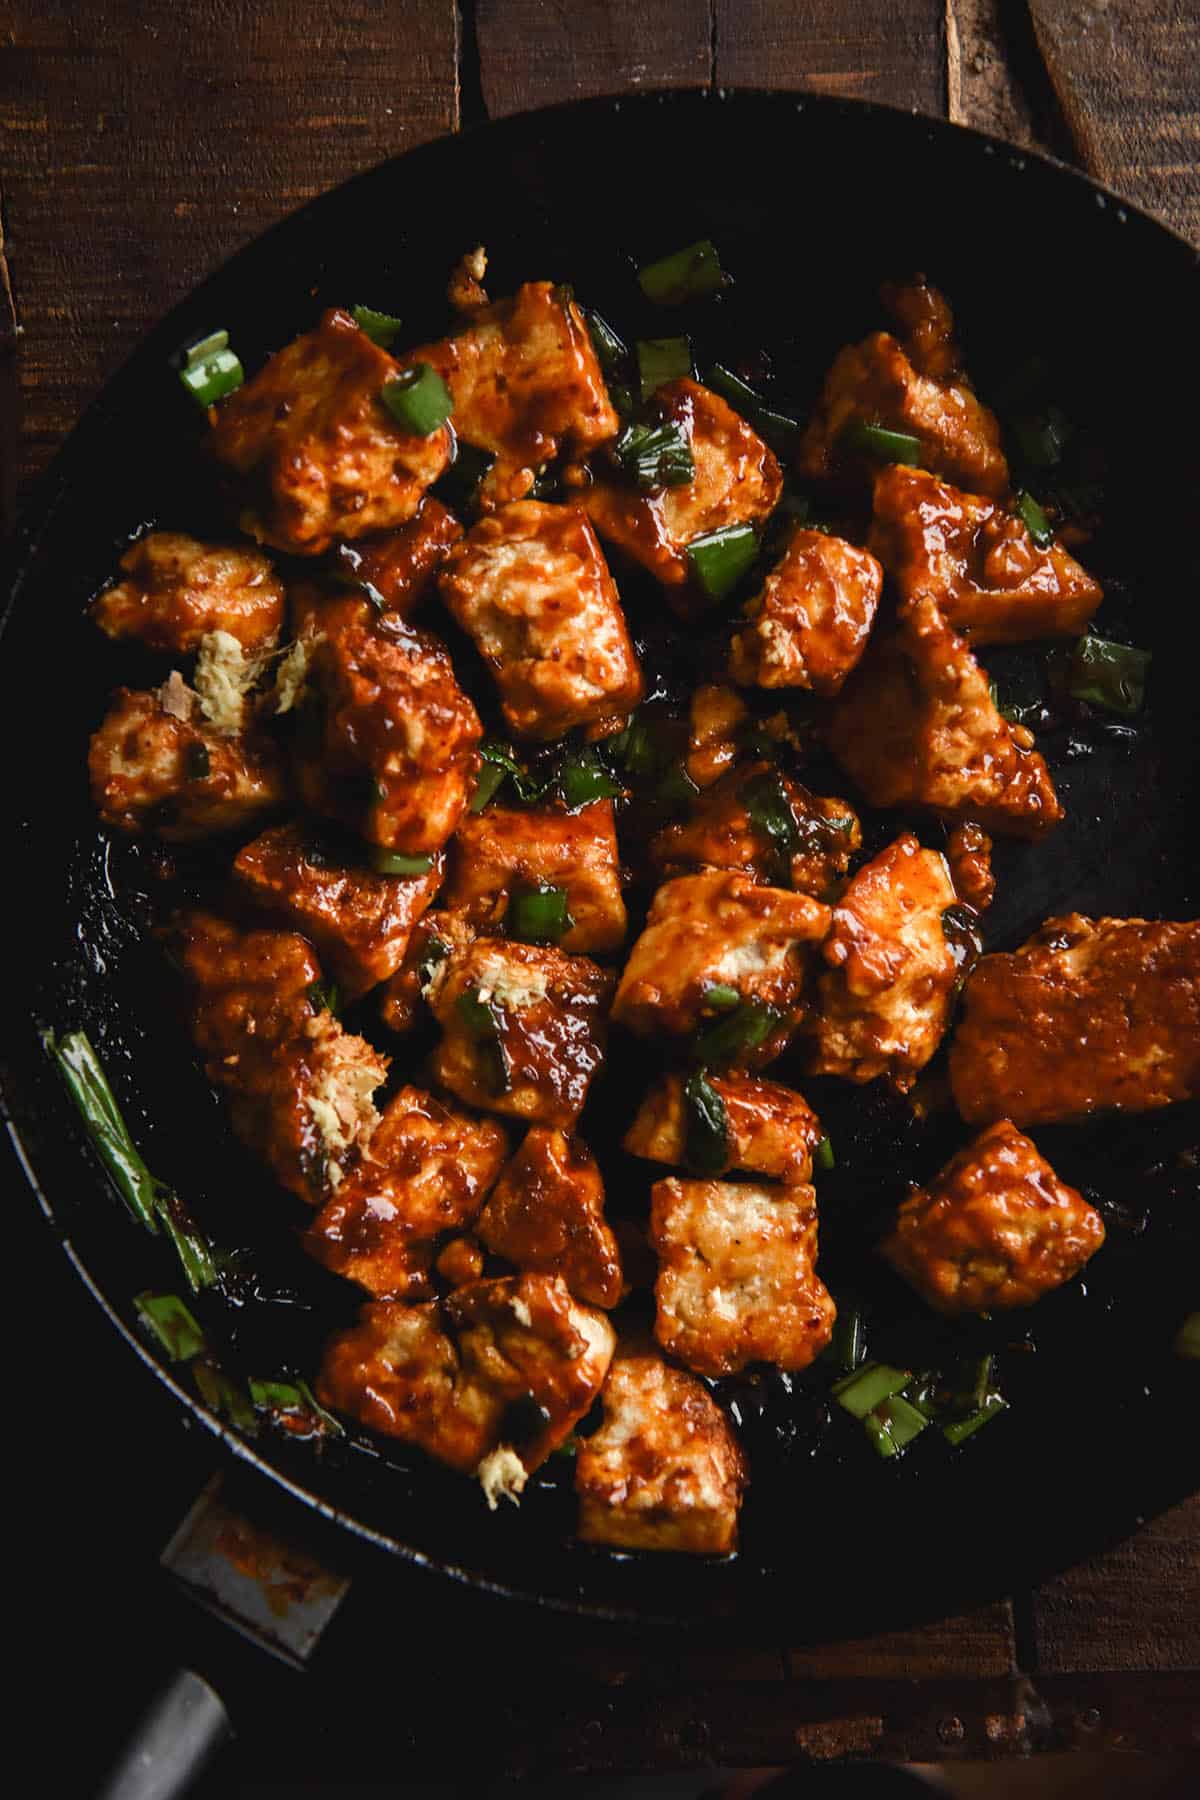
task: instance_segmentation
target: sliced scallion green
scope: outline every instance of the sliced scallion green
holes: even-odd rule
[[[656,784],[653,797],[657,803],[675,812],[684,811],[699,794],[699,787],[688,771],[684,762],[680,761],[669,766]]]
[[[585,314],[588,331],[602,371],[606,377],[616,377],[622,375],[628,363],[629,353],[628,347],[616,332],[598,312],[590,309]]]
[[[1015,497],[1014,509],[1024,524],[1035,545],[1043,549],[1053,543],[1054,533],[1046,512],[1027,490],[1020,490]]]
[[[453,410],[453,402],[449,390],[439,374],[428,363],[420,362],[403,369],[384,384],[379,396],[385,408],[404,430],[418,436],[427,437],[445,425]]]
[[[182,352],[182,366],[193,366],[228,348],[229,344],[229,332],[224,329],[218,329],[187,345]]]
[[[1147,673],[1151,658],[1150,652],[1089,635],[1079,639],[1073,648],[1067,679],[1067,690],[1073,698],[1121,716],[1132,716],[1140,710],[1144,702]]]
[[[698,1064],[705,1067],[721,1067],[760,1047],[778,1022],[778,1015],[775,1009],[755,999],[746,999],[714,1020],[700,1027],[692,1039],[692,1056]]]
[[[315,980],[307,990],[308,998],[316,1011],[327,1011],[336,1016],[340,1006],[340,995],[337,983],[332,979],[324,982]]]
[[[500,763],[492,761],[484,761],[476,777],[475,788],[467,810],[472,814],[478,814],[487,807],[506,778],[508,772]]]
[[[209,1242],[199,1230],[183,1202],[172,1189],[158,1182],[156,1204],[158,1216],[175,1250],[193,1293],[214,1285],[218,1282],[218,1271]]]
[[[741,997],[736,988],[726,984],[714,983],[705,988],[703,997],[706,1006],[715,1011],[728,1011],[738,1006],[741,1002]]]
[[[1185,1318],[1174,1339],[1174,1348],[1177,1355],[1190,1360],[1200,1360],[1200,1312],[1194,1312]]]
[[[686,1078],[683,1089],[685,1134],[684,1161],[688,1169],[699,1176],[714,1176],[729,1166],[730,1156],[729,1122],[725,1105],[703,1070],[695,1070]]]
[[[383,875],[416,877],[430,873],[433,865],[432,855],[409,855],[372,845],[369,855],[371,866],[375,872]]]
[[[704,378],[705,385],[728,401],[755,429],[772,448],[783,450],[790,449],[802,431],[798,421],[772,409],[752,387],[723,365],[715,364],[707,372]]]
[[[186,349],[178,378],[204,411],[244,383],[244,370],[238,357],[228,346],[228,331],[221,330],[209,334]]]
[[[185,1361],[204,1352],[207,1345],[202,1329],[185,1303],[177,1295],[144,1291],[135,1297],[135,1305],[140,1315],[173,1361]]]
[[[362,331],[375,343],[381,347],[386,348],[394,341],[402,328],[402,322],[399,318],[363,305],[355,305],[352,309],[352,315]]]
[[[865,1319],[862,1307],[855,1303],[839,1306],[830,1343],[830,1352],[833,1359],[849,1374],[854,1374],[866,1361],[866,1336]]]
[[[481,1053],[485,1066],[485,1082],[494,1094],[508,1093],[511,1088],[511,1078],[508,1058],[495,1009],[481,998],[475,989],[466,989],[456,1000],[456,1009],[470,1037]]]
[[[344,1435],[343,1428],[337,1419],[320,1404],[306,1382],[298,1378],[293,1382],[250,1378],[248,1385],[251,1401],[256,1409],[270,1413],[306,1417],[311,1420],[311,1429],[327,1435]]]
[[[605,769],[594,747],[587,746],[564,760],[559,776],[559,785],[564,804],[572,811],[600,799],[617,797],[624,793],[622,786]]]
[[[711,601],[720,601],[728,596],[752,567],[758,555],[759,544],[757,535],[751,526],[730,526],[698,537],[688,544],[687,553],[693,577],[703,592]]]
[[[638,340],[636,350],[641,398],[646,401],[663,385],[674,380],[690,376],[692,372],[692,359],[690,343],[686,337]]]
[[[792,860],[800,846],[800,833],[790,797],[781,775],[777,769],[768,769],[753,777],[742,786],[740,797],[752,826],[775,852],[777,878],[790,882]]]
[[[992,1419],[1007,1409],[1008,1404],[1000,1394],[992,1392],[987,1395],[982,1405],[967,1415],[941,1423],[941,1429],[946,1440],[953,1446],[960,1445]]]
[[[725,277],[716,248],[710,240],[703,239],[639,269],[638,280],[645,296],[655,304],[674,305],[714,292],[724,284]]]
[[[831,1171],[835,1166],[835,1157],[831,1141],[828,1136],[823,1136],[817,1145],[814,1152],[814,1161],[817,1167],[826,1172]]]
[[[539,883],[533,886],[518,889],[510,895],[505,916],[505,929],[509,936],[531,943],[557,944],[574,923],[567,909],[568,889],[564,886]]]
[[[844,452],[886,462],[920,466],[921,446],[920,439],[913,434],[892,429],[873,422],[858,419],[850,422],[841,433],[839,444]]]
[[[894,1458],[927,1427],[929,1420],[925,1414],[898,1393],[885,1400],[863,1418],[862,1423],[876,1451],[884,1458]]]
[[[660,422],[633,422],[624,428],[613,444],[613,454],[626,475],[643,491],[647,492],[686,485],[694,479],[695,472],[690,441],[678,421],[668,419]]]
[[[242,1389],[213,1363],[199,1360],[191,1365],[199,1392],[211,1410],[225,1416],[236,1426],[248,1435],[256,1434],[258,1426],[254,1410]]]
[[[861,1419],[874,1410],[884,1401],[899,1393],[911,1378],[911,1371],[898,1369],[886,1364],[869,1363],[835,1383],[832,1392],[840,1405],[853,1416]]]

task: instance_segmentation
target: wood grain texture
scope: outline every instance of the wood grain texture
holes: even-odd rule
[[[710,0],[675,0],[669,5],[646,4],[644,0],[474,0],[474,34],[479,54],[482,97],[488,113],[495,117],[581,97],[661,87],[707,86],[712,76]]]
[[[1038,44],[1081,162],[1092,173],[1164,219],[1200,246],[1200,8],[1191,0],[1032,0],[1029,7]]]
[[[134,0],[114,13],[102,0],[13,0],[7,10],[0,60],[0,150],[4,167],[9,263],[22,332],[20,374],[24,412],[22,477],[39,469],[142,331],[228,255],[299,204],[361,169],[452,127],[456,119],[455,15],[452,0],[405,0],[403,31],[385,0],[346,0],[335,9],[311,0],[209,0],[186,17],[166,0]]]
[[[787,1655],[790,1676],[830,1680],[867,1679],[947,1679],[968,1674],[979,1677],[1006,1675],[1016,1668],[1016,1654],[1011,1606],[1003,1601],[977,1611],[933,1623],[920,1628],[825,1646],[793,1650]]]
[[[1034,1615],[1039,1670],[1084,1671],[1195,1669],[1200,1696],[1200,1499],[1198,1495],[1145,1525],[1136,1537],[1103,1556],[1078,1567],[1042,1588],[1035,1598]]]
[[[861,0],[829,5],[826,0],[795,0],[783,7],[774,0],[715,0],[715,77],[718,85],[784,87],[828,91],[944,116],[946,91],[944,13],[943,0],[906,0],[900,5],[884,0]]]

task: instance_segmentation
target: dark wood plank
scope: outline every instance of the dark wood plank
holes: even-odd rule
[[[0,192],[0,532],[7,533],[15,522],[17,469],[19,450],[20,411],[17,366],[18,332],[4,233],[5,199]]]
[[[1017,1665],[1011,1608],[1006,1601],[970,1613],[916,1628],[833,1645],[789,1651],[788,1670],[793,1677],[848,1681],[854,1679],[949,1679],[1008,1675]]]
[[[232,251],[308,198],[397,151],[451,128],[457,120],[455,0],[406,0],[401,12],[378,0],[260,0],[251,11],[216,0],[183,12],[165,0],[148,0],[122,11],[120,30],[104,0],[13,0],[0,53],[0,136],[4,154],[9,263],[22,331],[20,369],[25,424],[21,473],[26,478],[43,465],[86,403],[147,326]]]
[[[1030,0],[1029,8],[1041,52],[1083,166],[1131,199],[1161,216],[1195,243],[1200,244],[1200,13],[1193,0],[1104,0],[1104,4],[1083,4],[1081,0]]]
[[[712,77],[710,0],[676,0],[671,6],[648,4],[643,0],[531,0],[475,0],[474,33],[479,55],[482,99],[493,118],[574,98],[662,87],[705,86]]]
[[[853,0],[853,4],[829,4],[827,0],[795,0],[783,7],[774,0],[715,0],[715,79],[719,85],[790,87],[835,92],[943,115],[947,104],[943,0],[908,0],[901,6],[890,0]]]
[[[1106,1555],[1079,1566],[1041,1589],[1034,1600],[1034,1621],[1040,1671],[1200,1670],[1200,1499],[1199,1495],[1148,1523],[1138,1535]]]

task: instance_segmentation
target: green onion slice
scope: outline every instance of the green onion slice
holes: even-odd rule
[[[449,390],[439,374],[428,363],[420,362],[401,370],[382,387],[380,397],[386,409],[403,429],[417,436],[427,437],[445,425],[453,410],[453,402]]]
[[[192,1366],[196,1383],[202,1397],[211,1410],[225,1416],[238,1428],[249,1435],[255,1435],[257,1431],[257,1420],[254,1410],[243,1391],[213,1363],[199,1359]]]
[[[746,999],[697,1031],[692,1040],[692,1052],[695,1062],[704,1067],[721,1067],[760,1047],[778,1022],[779,1016],[775,1009],[755,999]]]
[[[183,368],[179,370],[179,379],[200,407],[205,410],[241,386],[245,380],[242,364],[235,353],[223,346],[211,352],[198,355],[195,361],[190,358]],[[214,333],[208,343],[222,337],[227,345],[227,333]]]
[[[797,420],[772,409],[752,387],[723,365],[714,364],[704,377],[705,385],[725,399],[752,425],[772,448],[788,450],[800,435],[801,428]]]
[[[402,328],[402,322],[399,318],[363,305],[355,305],[352,309],[352,315],[362,331],[377,345],[386,348],[394,341]]]
[[[456,1000],[456,1009],[470,1037],[480,1051],[485,1064],[485,1080],[493,1094],[502,1094],[510,1091],[512,1083],[508,1056],[496,1011],[491,1004],[482,1001],[474,989],[466,989]]]
[[[588,331],[602,371],[606,377],[620,377],[628,364],[629,353],[628,347],[616,332],[598,312],[589,309],[585,315]]]
[[[613,444],[613,454],[626,475],[643,491],[647,492],[686,485],[694,479],[695,472],[690,440],[677,420],[631,423],[624,428]]]
[[[193,367],[229,348],[229,332],[224,329],[218,329],[187,345],[182,352],[182,367]]]
[[[345,1435],[340,1422],[320,1404],[306,1382],[299,1378],[292,1382],[251,1378],[248,1383],[251,1402],[256,1409],[270,1413],[303,1417],[311,1421],[311,1430],[326,1435]]]
[[[749,526],[731,526],[700,536],[687,545],[687,553],[692,573],[699,587],[711,601],[720,601],[727,597],[752,567],[758,555],[759,543],[756,532]]]
[[[944,1437],[953,1447],[961,1444],[992,1419],[1007,1409],[1008,1404],[1000,1394],[994,1392],[988,1394],[981,1406],[965,1416],[945,1422],[941,1427]]]
[[[1186,1317],[1180,1327],[1174,1340],[1174,1348],[1177,1355],[1190,1360],[1200,1360],[1200,1312],[1194,1312]]]
[[[692,357],[690,343],[686,337],[638,340],[636,348],[641,397],[646,401],[663,385],[674,380],[690,376],[692,372]]]
[[[700,792],[699,786],[690,775],[684,762],[680,761],[667,768],[656,785],[653,797],[657,803],[676,812],[685,810]]]
[[[790,882],[792,860],[800,848],[800,830],[786,786],[779,771],[771,768],[755,776],[743,785],[740,796],[752,826],[767,842],[775,854],[779,876]]]
[[[817,1167],[827,1172],[832,1170],[835,1166],[835,1157],[831,1141],[828,1136],[823,1136],[815,1148],[814,1159]]]
[[[685,1116],[684,1163],[694,1174],[713,1177],[729,1166],[731,1151],[727,1110],[721,1097],[712,1086],[703,1069],[694,1071],[687,1077],[683,1089]]]
[[[485,809],[507,777],[507,771],[503,765],[498,762],[485,760],[477,775],[475,788],[467,810],[472,814],[477,814]]]
[[[140,1315],[173,1361],[185,1361],[204,1352],[207,1346],[202,1329],[183,1300],[174,1294],[145,1291],[136,1296],[134,1303]]]
[[[911,1379],[911,1371],[897,1369],[887,1364],[869,1363],[835,1383],[832,1392],[840,1405],[854,1417],[863,1419],[884,1401],[899,1393]]]
[[[830,1351],[833,1358],[848,1374],[852,1374],[866,1362],[866,1338],[865,1317],[862,1307],[855,1302],[843,1306],[839,1305],[830,1343]]]
[[[314,981],[307,990],[307,995],[316,1012],[327,1011],[336,1016],[339,1009],[340,995],[337,983],[333,979],[326,982]]]
[[[898,1393],[889,1397],[864,1417],[862,1422],[875,1449],[882,1457],[891,1458],[896,1456],[927,1427],[929,1420],[925,1414]]]
[[[921,442],[914,434],[895,430],[869,421],[858,419],[850,422],[841,433],[839,442],[842,451],[885,462],[921,466]]]
[[[372,845],[369,857],[371,865],[375,872],[383,875],[416,877],[428,874],[433,866],[432,855],[408,855]]]
[[[1140,710],[1144,702],[1147,672],[1152,653],[1093,636],[1084,636],[1073,646],[1066,687],[1073,698],[1121,716],[1132,716]]]
[[[173,1190],[160,1183],[156,1183],[157,1191],[156,1203],[158,1216],[174,1248],[193,1292],[216,1285],[220,1278],[210,1245],[193,1220],[184,1203]]]
[[[1054,531],[1044,510],[1028,491],[1022,489],[1016,494],[1014,509],[1024,524],[1036,547],[1045,548],[1054,542]]]
[[[605,769],[594,746],[587,746],[565,760],[559,774],[559,785],[564,803],[571,812],[600,799],[620,797],[624,792],[623,787]]]
[[[709,294],[720,288],[726,280],[716,248],[710,240],[703,239],[642,268],[638,274],[638,281],[646,297],[655,304],[675,305]]]
[[[726,1012],[741,1004],[741,997],[736,988],[727,984],[715,983],[708,986],[704,991],[703,998],[706,1006],[715,1011]]]
[[[533,886],[516,890],[510,896],[505,916],[505,928],[509,936],[531,943],[556,944],[575,923],[567,909],[568,891],[565,886],[538,883]]]

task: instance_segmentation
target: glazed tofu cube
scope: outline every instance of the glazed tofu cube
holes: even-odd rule
[[[992,839],[974,821],[967,821],[949,831],[945,852],[956,892],[960,900],[978,914],[990,907],[995,891],[995,878],[991,867]]]
[[[1083,917],[1075,914],[1048,920],[1018,952],[984,956],[967,982],[963,1014],[951,1047],[950,1079],[958,1111],[971,1124],[1008,1118],[1022,1125],[1077,1119],[1098,1111],[1145,1111],[1200,1095],[1200,921],[1185,923]]]
[[[812,1174],[812,1154],[824,1135],[817,1116],[799,1094],[779,1084],[736,1074],[712,1075],[707,1078],[723,1109],[726,1129],[726,1158],[714,1175],[738,1169],[792,1185],[808,1183]],[[667,1073],[650,1089],[623,1141],[626,1150],[647,1160],[682,1167],[688,1164],[689,1115],[683,1076]]]
[[[802,1014],[810,946],[824,938],[830,919],[829,909],[808,896],[759,885],[743,874],[717,871],[677,878],[658,889],[645,929],[632,948],[613,1005],[613,1018],[640,1035],[687,1035],[712,1016],[711,989],[721,990],[720,1001],[732,990],[740,1001],[776,1009],[778,1024],[755,1052],[760,1062],[780,1052]]]
[[[240,521],[248,534],[283,551],[303,555],[320,555],[337,539],[355,539],[402,525],[418,511],[426,490],[447,469],[454,439],[447,425],[424,437],[404,430],[379,397],[385,385],[399,373],[399,365],[366,335],[347,313],[327,311],[316,330],[304,335],[270,358],[262,370],[216,409],[210,445],[218,461],[247,484],[253,496]]]
[[[697,869],[742,870],[761,882],[776,881],[818,898],[846,873],[851,856],[862,844],[858,817],[844,800],[819,797],[766,762],[748,763],[722,778],[696,801],[688,818],[665,826],[652,841],[649,854],[656,867],[669,877]]]
[[[514,734],[540,740],[557,738],[573,727],[590,725],[627,714],[642,698],[642,679],[614,584],[592,528],[579,508],[526,500],[482,518],[450,554],[440,576],[440,594],[459,626],[471,636],[497,681],[505,720]]]
[[[905,349],[914,366],[923,374],[944,381],[960,373],[962,357],[955,341],[952,311],[944,296],[921,275],[916,275],[909,281],[883,283],[880,297],[902,332]]]
[[[385,983],[380,995],[380,1016],[389,1030],[400,1035],[410,1031],[426,1014],[449,971],[453,953],[464,951],[478,933],[460,914],[439,909],[425,914],[414,926],[403,960],[393,976]]]
[[[732,768],[739,752],[742,731],[750,716],[745,703],[733,688],[717,684],[702,684],[693,691],[690,703],[690,730],[686,767],[691,779],[701,788],[709,787]]]
[[[919,439],[921,465],[978,493],[998,498],[1009,487],[998,422],[961,379],[940,380],[918,371],[896,338],[881,331],[839,352],[827,375],[820,401],[802,442],[799,461],[800,472],[811,479],[825,479],[842,467],[864,467],[861,457],[843,445],[843,432],[857,424],[879,425]]]
[[[139,640],[152,650],[185,655],[197,651],[206,633],[226,631],[249,653],[270,649],[278,639],[285,611],[284,587],[269,560],[258,551],[238,546],[207,545],[185,534],[153,531],[136,542],[120,559],[123,577],[101,593],[91,607],[91,618],[113,640]]]
[[[616,1240],[604,1219],[604,1183],[594,1157],[582,1140],[542,1126],[533,1126],[500,1178],[479,1219],[477,1233],[489,1250],[522,1270],[561,1276],[575,1297],[606,1309],[616,1305],[623,1293],[622,1265]]]
[[[1103,597],[1102,589],[1058,542],[1039,550],[1021,518],[990,499],[960,491],[923,470],[895,464],[876,477],[871,545],[905,600],[930,595],[947,621],[977,644],[1008,643],[1053,636],[1075,637],[1082,633]]]
[[[432,588],[435,576],[450,548],[463,536],[463,527],[452,512],[431,495],[426,495],[414,517],[396,530],[385,535],[338,545],[338,566],[343,577],[374,593],[373,604],[406,617],[413,613]]]
[[[621,946],[627,929],[612,801],[599,800],[572,813],[513,809],[493,804],[477,814],[464,814],[450,849],[449,871],[443,902],[449,910],[464,914],[485,934],[502,930],[511,895],[546,885],[565,888],[571,925],[558,943],[567,952],[603,954]]]
[[[623,1354],[614,1359],[602,1393],[605,1420],[599,1430],[580,1442],[575,1458],[580,1540],[616,1548],[724,1555],[736,1549],[738,1513],[747,1478],[744,1458],[726,1416],[699,1380],[652,1355]]]
[[[669,1178],[653,1185],[650,1234],[661,1265],[655,1288],[656,1309],[655,1335],[662,1348],[698,1373],[713,1377],[731,1374],[752,1363],[765,1362],[793,1372],[808,1366],[829,1341],[836,1313],[833,1301],[816,1273],[817,1219],[814,1190],[805,1184],[789,1187]]]
[[[414,1299],[428,1296],[436,1238],[472,1222],[502,1169],[510,1149],[504,1129],[493,1120],[476,1118],[459,1107],[412,1086],[403,1088],[387,1105],[360,1158],[320,1212],[303,1240],[306,1250],[326,1267],[357,1283],[378,1298]]]
[[[926,1189],[916,1188],[901,1205],[893,1231],[879,1248],[888,1261],[935,1310],[947,1314],[966,1314],[1026,1306],[1073,1278],[1102,1245],[1106,1233],[1099,1213],[1076,1190],[1061,1181],[1033,1143],[1006,1119],[989,1125],[942,1169]]]
[[[104,720],[90,741],[88,764],[93,801],[104,823],[130,834],[148,832],[174,843],[245,831],[279,808],[285,795],[282,765],[271,740],[254,737],[227,737],[202,721],[197,695],[176,674],[159,690],[117,689]]]
[[[303,800],[315,812],[338,820],[382,848],[407,855],[436,854],[453,834],[472,790],[482,729],[474,707],[457,682],[448,652],[436,637],[387,614],[376,624],[352,622],[339,629],[318,629],[307,664],[312,693],[302,713],[296,748],[296,776]]]
[[[782,476],[774,454],[721,397],[687,378],[663,385],[653,402],[663,420],[677,425],[690,442],[695,472],[692,482],[647,493],[595,469],[593,483],[580,498],[601,537],[619,547],[668,587],[681,587],[690,577],[687,544],[720,528],[761,525],[777,505],[782,489]]]
[[[456,1290],[444,1303],[446,1315],[457,1335],[463,1368],[481,1390],[498,1398],[502,1408],[497,1439],[516,1453],[530,1473],[565,1440],[599,1395],[615,1349],[615,1333],[606,1315],[573,1299],[560,1276],[524,1274],[471,1284]]]
[[[944,856],[921,847],[915,835],[905,834],[857,872],[833,912],[832,925],[821,952],[827,967],[818,978],[818,998],[810,1022],[813,1072],[863,1082],[885,1075],[899,1092],[909,1090],[938,1047],[947,1024],[964,954],[962,942],[943,927],[943,915],[958,899]]]
[[[827,739],[835,756],[873,805],[883,807],[923,806],[949,822],[971,818],[992,833],[1037,838],[1064,817],[1050,775],[1027,730],[1004,721],[991,698],[987,679],[964,640],[943,619],[934,601],[923,596],[901,607],[898,629],[881,639],[877,636],[835,704]]]
[[[729,665],[731,677],[742,685],[768,688],[802,688],[824,696],[836,694],[864,651],[879,604],[883,571],[873,555],[831,534],[802,529],[793,533],[783,556],[744,608],[746,623],[732,638]]]
[[[432,1061],[438,1081],[471,1105],[569,1130],[573,1127],[604,1054],[606,1019],[614,978],[590,960],[550,948],[496,939],[478,939],[450,957],[448,969],[430,1004],[444,1034]]]
[[[492,454],[497,460],[480,487],[484,505],[498,505],[524,497],[532,487],[537,472],[564,451],[580,458],[619,429],[583,315],[566,290],[545,281],[523,284],[514,296],[473,312],[469,324],[444,341],[414,350],[401,359],[405,364],[426,362],[437,370],[453,395],[453,429],[464,441]]]
[[[307,826],[295,823],[271,828],[240,851],[233,865],[233,876],[259,905],[278,915],[311,939],[347,1001],[353,999],[393,974],[403,960],[412,930],[436,893],[441,881],[442,857],[433,857],[429,871],[414,877],[375,874],[346,845],[325,840]]]

